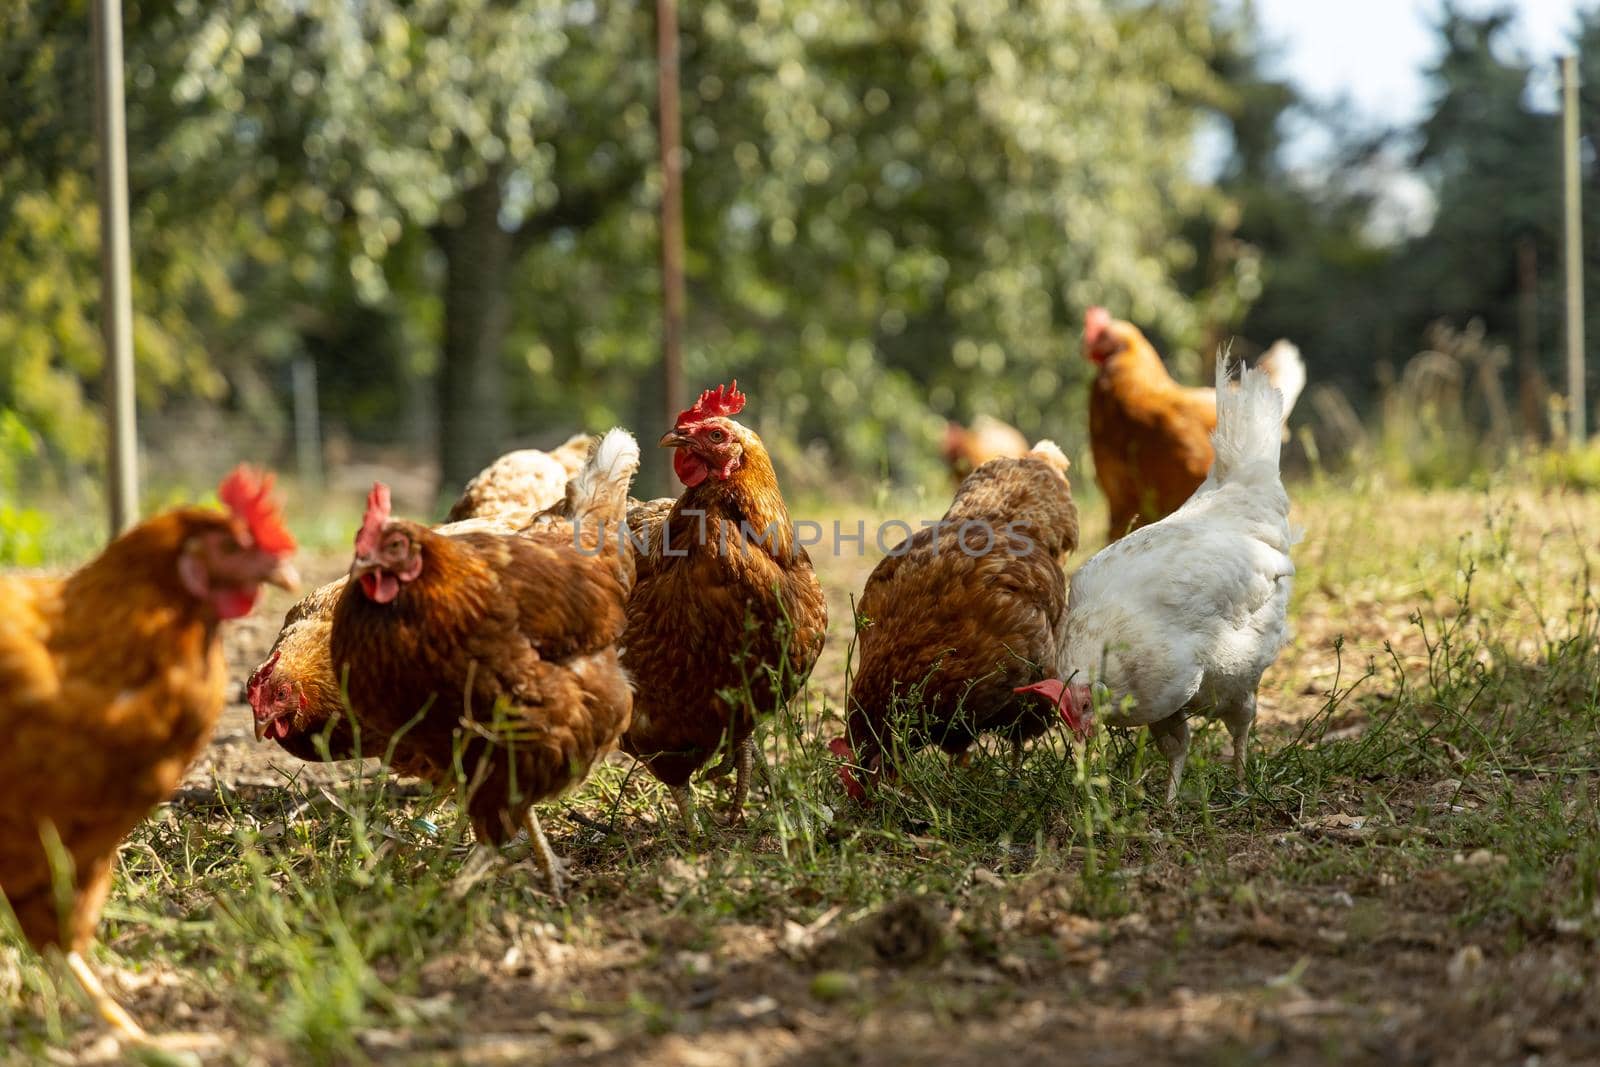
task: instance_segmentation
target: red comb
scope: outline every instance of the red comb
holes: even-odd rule
[[[281,649],[273,651],[269,658],[254,671],[250,675],[246,685],[247,700],[254,710],[257,707],[267,680],[281,655]]]
[[[1103,307],[1095,306],[1090,308],[1085,312],[1084,329],[1084,341],[1091,345],[1096,344],[1104,333],[1110,328],[1112,320],[1107,310]]]
[[[368,555],[375,553],[379,546],[379,539],[383,528],[390,518],[391,510],[390,489],[383,482],[375,482],[369,494],[364,518],[355,540],[355,547],[358,553]]]
[[[746,401],[745,395],[739,392],[736,379],[728,385],[706,390],[700,396],[693,407],[680,413],[675,425],[679,427],[706,419],[722,416],[732,416],[742,411]]]
[[[269,554],[282,556],[292,553],[296,547],[295,540],[283,524],[278,502],[271,495],[275,477],[271,473],[259,472],[241,463],[221,481],[217,491],[218,497],[234,516],[244,521],[257,548]]]

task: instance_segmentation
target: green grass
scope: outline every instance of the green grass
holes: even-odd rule
[[[143,972],[126,1002],[153,1029],[213,1029],[232,1035],[221,1062],[489,1062],[488,1035],[510,1042],[520,1061],[553,1062],[612,1051],[676,1062],[682,1041],[764,1062],[855,1048],[983,1057],[1022,1048],[1036,1012],[1052,1027],[1093,1028],[1104,1048],[1162,1057],[1177,1019],[1191,1020],[1199,1062],[1344,1062],[1403,1032],[1417,1048],[1503,1058],[1487,1021],[1502,1012],[1584,1049],[1582,1031],[1562,1014],[1600,932],[1600,611],[1589,558],[1600,501],[1501,488],[1479,493],[1395,496],[1330,488],[1297,491],[1297,521],[1308,527],[1293,608],[1300,634],[1266,679],[1246,791],[1234,789],[1221,728],[1200,727],[1178,806],[1158,803],[1166,767],[1143,732],[1100,731],[1085,750],[1054,734],[1036,742],[1016,774],[1006,744],[991,741],[962,769],[932,750],[914,755],[868,809],[844,801],[824,741],[837,732],[844,658],[837,648],[804,694],[765,727],[747,828],[684,836],[664,792],[625,763],[607,763],[571,798],[543,808],[545,827],[573,870],[568,900],[551,902],[530,862],[508,865],[461,900],[448,892],[470,837],[450,800],[419,795],[379,773],[331,790],[294,780],[164,807],[130,839],[102,930],[101,966]],[[48,968],[0,942],[0,1025],[17,1061],[92,1041],[93,1029],[69,987],[56,992]],[[856,592],[870,559],[842,578],[818,561],[832,594]],[[1536,982],[1498,977],[1555,945]],[[565,818],[568,806],[613,830],[603,834]],[[1467,945],[1497,962],[1474,972]],[[717,790],[701,788],[702,809],[719,809]],[[830,641],[846,644],[850,625],[836,621]],[[1291,1008],[1319,1004],[1311,1026]]]

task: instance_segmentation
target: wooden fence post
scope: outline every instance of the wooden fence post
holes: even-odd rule
[[[131,299],[131,272],[123,68],[123,39],[120,0],[91,0],[91,29],[96,59],[96,103],[102,275],[101,325],[105,348],[105,372],[109,450],[105,477],[112,538],[138,520],[139,494]]]

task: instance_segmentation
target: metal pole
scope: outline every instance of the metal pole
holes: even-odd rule
[[[1566,291],[1566,317],[1569,441],[1572,448],[1583,448],[1586,438],[1585,359],[1582,231],[1579,144],[1578,83],[1576,56],[1565,56],[1561,61],[1563,92],[1563,151],[1565,227],[1564,248]]]
[[[664,397],[664,424],[670,426],[684,405],[682,350],[686,302],[683,266],[684,243],[683,224],[681,126],[679,91],[679,37],[676,0],[657,0],[659,139],[662,179],[661,226],[661,256],[663,303],[662,358]]]
[[[302,357],[294,360],[291,366],[297,466],[300,479],[306,489],[319,489],[322,483],[322,460],[318,390],[316,368],[312,360]]]
[[[131,275],[123,71],[123,39],[120,0],[92,0],[91,29],[96,57],[96,105],[102,272],[101,324],[106,353],[105,370],[108,416],[107,494],[113,538],[138,520],[138,476],[132,328]]]

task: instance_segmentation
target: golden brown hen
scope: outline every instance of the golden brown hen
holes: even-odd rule
[[[954,422],[947,423],[943,449],[943,456],[957,485],[976,469],[992,459],[1021,457],[1029,452],[1027,441],[1020,432],[1008,424],[985,414],[979,414],[968,428]]]
[[[622,660],[636,684],[633,722],[622,745],[669,788],[689,833],[695,832],[689,778],[721,751],[727,756],[712,774],[737,769],[729,821],[739,821],[753,761],[752,737],[758,716],[771,715],[801,688],[822,649],[828,613],[809,555],[799,543],[767,451],[758,435],[732,418],[746,402],[735,384],[704,392],[659,442],[675,450],[673,467],[686,492],[667,509],[662,501],[638,506],[630,516],[630,535],[642,545],[637,557],[638,580],[629,603]]]
[[[597,444],[585,468],[566,487],[573,524],[518,534],[479,532],[448,534],[390,516],[387,490],[375,485],[358,538],[349,580],[335,606],[329,641],[334,673],[346,671],[352,711],[375,744],[392,750],[397,766],[443,785],[457,785],[456,766],[465,773],[465,806],[481,846],[500,845],[525,827],[553,894],[561,895],[562,877],[532,805],[581,782],[627,726],[633,697],[616,653],[635,567],[621,530],[639,451],[630,434],[614,429]]]
[[[223,705],[226,672],[219,634],[220,622],[250,613],[263,582],[292,588],[296,579],[287,561],[295,547],[270,496],[271,481],[240,467],[218,489],[227,513],[196,507],[175,509],[146,521],[114,540],[98,557],[67,578],[0,576],[0,727],[8,741],[0,752],[0,886],[26,937],[36,949],[58,948],[104,1020],[126,1039],[145,1040],[144,1032],[105,992],[83,958],[109,891],[117,845],[152,808],[168,798],[207,741]],[[59,909],[51,855],[63,862],[71,906]]]
[[[377,736],[359,730],[348,716],[332,666],[328,644],[334,607],[347,579],[342,577],[313,591],[291,608],[266,659],[248,677],[245,695],[253,710],[257,741],[269,739],[299,759],[315,762],[385,755]],[[550,453],[526,449],[504,455],[471,480],[451,509],[448,525],[437,528],[441,534],[450,535],[478,530],[511,533],[524,527],[537,515],[564,501],[568,480],[581,469],[594,438],[578,434]]]
[[[1204,481],[1213,461],[1211,434],[1216,425],[1215,389],[1186,387],[1173,380],[1153,347],[1133,323],[1112,319],[1106,309],[1095,307],[1086,312],[1082,352],[1098,369],[1090,390],[1089,425],[1096,480],[1107,500],[1109,512],[1108,540],[1117,540],[1135,526],[1155,521],[1177,510]],[[1283,396],[1285,419],[1305,384],[1305,370],[1297,348],[1281,340],[1260,360],[1260,367]]]
[[[873,569],[857,606],[857,669],[850,688],[847,734],[829,745],[845,762],[839,775],[850,795],[861,800],[866,794],[852,767],[876,776],[893,757],[933,743],[956,757],[964,753],[980,733],[995,732],[1010,739],[1018,759],[1024,742],[1044,732],[1056,713],[1047,701],[1012,691],[1048,676],[1067,594],[1061,562],[1078,546],[1077,514],[1066,475],[1067,459],[1054,444],[1045,440],[1023,458],[989,460],[966,478],[939,524],[924,527],[893,550]]]

